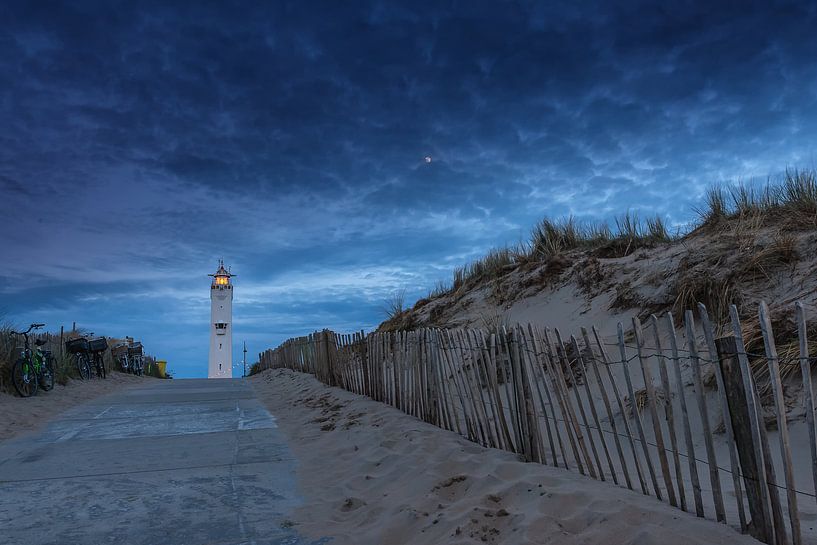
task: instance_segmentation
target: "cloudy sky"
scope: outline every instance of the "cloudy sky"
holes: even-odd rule
[[[788,167],[813,168],[817,130],[817,19],[816,9],[791,4],[720,7],[713,3],[602,2],[595,4],[528,2],[191,2],[174,6],[108,2],[3,2],[0,8],[0,312],[17,324],[43,320],[53,329],[75,322],[100,334],[141,337],[150,353],[166,358],[177,376],[206,376],[210,278],[222,256],[235,274],[235,360],[245,339],[250,357],[288,337],[324,327],[345,331],[371,327],[383,319],[383,301],[402,288],[411,303],[459,265],[493,246],[520,241],[534,222],[546,215],[604,219],[629,209],[683,226],[709,183],[774,176]]]

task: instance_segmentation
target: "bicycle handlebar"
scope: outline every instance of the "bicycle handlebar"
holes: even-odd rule
[[[32,323],[29,327],[25,332],[20,332],[12,331],[13,334],[25,336],[34,329],[39,329],[45,326],[45,324],[41,323]]]

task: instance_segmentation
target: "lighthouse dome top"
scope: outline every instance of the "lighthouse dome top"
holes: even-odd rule
[[[226,269],[224,265],[223,260],[219,260],[219,266],[215,274],[207,275],[213,277],[214,276],[213,285],[226,286],[230,285],[230,278],[235,275],[232,274],[229,269]]]

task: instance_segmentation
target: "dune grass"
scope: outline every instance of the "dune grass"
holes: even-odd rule
[[[15,337],[12,333],[13,329],[11,325],[7,322],[3,321],[0,325],[0,391],[4,391],[11,387],[11,382],[10,378],[11,370],[11,366],[16,358],[16,341]]]
[[[523,265],[534,265],[546,263],[571,251],[582,250],[599,253],[603,257],[623,257],[638,249],[674,239],[660,215],[641,221],[636,214],[629,212],[615,219],[614,228],[604,222],[582,222],[571,216],[560,220],[544,219],[534,226],[527,241],[512,247],[498,248],[462,267],[455,269],[451,285],[440,283],[425,299],[432,299],[467,288],[481,282],[497,279]]]
[[[726,187],[719,185],[713,186],[707,191],[704,206],[696,209],[700,220],[696,230],[724,227],[731,221],[737,220],[744,224],[743,227],[760,226],[773,222],[779,223],[781,228],[793,230],[817,226],[817,172],[810,170],[787,170],[782,181],[778,183],[768,182],[762,187],[743,183]]]
[[[671,232],[663,217],[657,215],[641,220],[636,213],[628,212],[615,218],[612,226],[605,222],[583,222],[572,216],[560,219],[544,218],[533,227],[527,241],[489,251],[486,255],[455,269],[450,284],[441,282],[422,300],[423,304],[446,295],[459,293],[481,283],[499,279],[523,265],[541,265],[557,257],[577,251],[601,258],[626,257],[639,249],[686,238],[702,232],[724,229],[740,235],[773,223],[783,231],[817,227],[817,172],[812,170],[787,170],[782,180],[776,183],[768,182],[762,187],[750,184],[714,185],[706,192],[703,205],[695,209],[699,219],[683,231]],[[766,270],[777,263],[793,261],[792,241],[782,233],[777,237],[773,248],[755,253],[738,275],[766,274]],[[709,294],[713,300],[721,300],[728,287],[711,285],[690,286],[682,288],[675,306],[686,304],[702,292]]]
[[[405,310],[404,306],[405,298],[405,291],[404,289],[394,293],[393,295],[384,302],[383,310],[387,320],[393,319],[401,314]]]
[[[392,331],[413,329],[416,325],[416,318],[409,308],[405,308],[405,290],[401,290],[396,292],[384,302],[383,311],[386,317],[377,330],[384,331]],[[414,307],[422,306],[421,301],[418,301]]]

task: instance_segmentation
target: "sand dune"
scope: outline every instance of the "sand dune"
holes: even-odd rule
[[[302,533],[312,536],[334,536],[332,543],[366,545],[493,543],[497,544],[572,543],[658,543],[662,545],[700,543],[758,543],[754,539],[738,534],[732,528],[689,515],[651,498],[559,469],[519,461],[513,454],[476,445],[459,436],[430,425],[383,404],[336,388],[327,388],[311,376],[281,369],[262,373],[251,379],[259,395],[276,417],[299,461],[298,482],[306,502],[292,521]]]

